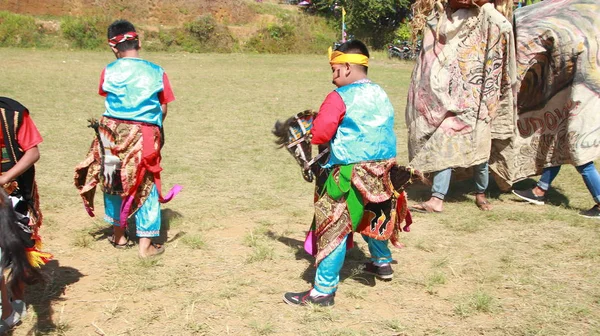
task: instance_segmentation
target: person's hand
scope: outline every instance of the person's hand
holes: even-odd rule
[[[0,175],[0,187],[5,185],[10,182],[6,176],[4,175]]]

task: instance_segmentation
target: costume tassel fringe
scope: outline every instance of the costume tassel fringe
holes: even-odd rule
[[[36,240],[35,246],[31,248],[27,248],[26,251],[27,258],[29,263],[32,267],[39,268],[44,265],[53,258],[53,255],[49,253],[41,251],[42,245],[41,240]]]

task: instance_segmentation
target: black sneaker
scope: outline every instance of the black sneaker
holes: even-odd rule
[[[530,203],[538,205],[544,205],[545,203],[545,197],[543,196],[538,196],[533,193],[533,189],[528,189],[526,190],[512,190],[512,193],[522,199]]]
[[[598,204],[588,210],[580,212],[579,215],[583,217],[595,219],[600,219],[600,207]]]
[[[381,266],[376,266],[373,262],[369,262],[364,264],[365,268],[364,269],[365,272],[370,273],[381,279],[386,280],[391,280],[393,277],[393,270],[390,264],[388,264]]]
[[[314,297],[310,296],[311,289],[305,292],[297,293],[293,293],[291,292],[285,293],[283,299],[285,303],[292,305],[304,306],[310,304],[322,306],[330,306],[334,305],[334,301],[335,293],[323,296]]]

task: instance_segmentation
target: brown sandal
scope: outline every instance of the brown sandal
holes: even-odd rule
[[[126,242],[122,244],[119,244],[115,242],[115,238],[114,235],[112,235],[107,238],[107,239],[111,245],[117,249],[127,249],[131,247],[129,239],[126,238]]]
[[[476,200],[475,202],[478,208],[483,211],[490,211],[492,208],[491,203],[487,200],[481,201],[481,202]]]
[[[165,246],[166,245],[162,244],[151,243],[151,245],[155,250],[155,252],[150,254],[144,255],[146,256],[139,255],[140,258],[150,258],[163,254],[165,251]]]

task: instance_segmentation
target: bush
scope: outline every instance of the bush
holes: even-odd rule
[[[11,46],[12,47],[27,47],[36,46],[39,42],[41,35],[33,17],[16,14],[5,11],[0,11],[0,46],[5,47]]]
[[[296,46],[297,42],[296,35],[296,31],[295,27],[289,24],[279,24],[271,23],[266,27],[261,30],[247,42],[247,49],[260,53],[292,53],[296,52]]]
[[[406,22],[402,23],[399,27],[395,32],[395,36],[396,40],[405,41],[411,41],[412,39],[412,32],[408,22],[407,20]]]
[[[304,15],[297,16],[285,16],[281,18],[282,23],[270,23],[264,28],[258,31],[245,45],[246,50],[261,53],[297,53],[302,54],[313,53],[325,53],[327,49],[336,39],[335,32],[328,26],[324,20],[316,17]]]
[[[138,32],[142,32],[143,39],[142,41],[143,49],[149,51],[168,51],[174,41],[174,37],[167,31],[163,29],[157,31],[147,30],[141,29],[143,30],[138,29]]]
[[[185,24],[183,30],[176,30],[174,35],[175,37],[173,41],[180,46],[186,51],[191,52],[219,52],[224,53],[231,52],[235,49],[236,42],[226,26],[220,24],[210,15],[204,15],[191,22]],[[172,42],[165,35],[161,40],[170,45]]]
[[[106,30],[109,24],[108,20],[97,17],[66,17],[61,20],[61,28],[63,36],[68,40],[76,47],[84,49],[96,49],[105,43],[106,39]]]

